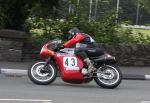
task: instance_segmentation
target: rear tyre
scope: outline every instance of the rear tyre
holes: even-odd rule
[[[43,72],[43,68],[45,64],[45,62],[37,62],[33,64],[28,70],[28,76],[31,81],[36,84],[43,85],[47,85],[51,83],[55,80],[57,76],[57,72],[56,68],[54,68],[53,64],[48,64],[46,68],[48,68],[46,69],[48,70]]]
[[[122,74],[120,70],[117,66],[109,65],[105,65],[100,67],[93,73],[95,74],[93,74],[95,82],[100,86],[104,88],[111,89],[115,88],[121,83],[122,79]]]

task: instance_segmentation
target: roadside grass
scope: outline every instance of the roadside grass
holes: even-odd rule
[[[142,29],[132,29],[132,33],[136,35],[137,34],[141,34],[145,35],[150,36],[150,30]]]
[[[148,43],[149,45],[150,41],[150,30],[142,29],[132,29],[132,35],[137,43],[141,43],[141,44],[145,43],[143,44],[147,43],[146,44]]]
[[[123,27],[123,28],[118,29],[118,36],[120,40],[121,43],[129,43],[144,44],[150,44],[150,30],[142,29],[128,28]]]

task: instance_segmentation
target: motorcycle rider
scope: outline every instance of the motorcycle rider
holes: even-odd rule
[[[84,33],[81,33],[79,29],[75,27],[71,29],[70,29],[68,33],[69,33],[68,39],[70,40],[67,41],[62,45],[57,48],[57,49],[61,49],[73,46],[75,46],[75,54],[80,56],[80,57],[86,65],[88,69],[88,73],[90,76],[95,69],[94,65],[93,64],[89,58],[90,57],[100,56],[100,55],[104,54],[104,49],[103,49],[98,45],[97,44],[93,38],[89,35]]]

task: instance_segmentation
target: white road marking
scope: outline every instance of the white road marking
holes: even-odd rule
[[[150,80],[150,75],[145,75],[145,79]]]
[[[150,101],[141,101],[141,103],[150,103]]]
[[[25,102],[47,102],[51,103],[53,101],[51,100],[44,100],[32,99],[0,99],[0,101],[18,101],[22,102],[20,101]]]
[[[11,69],[1,68],[1,74],[15,75],[17,75],[26,76],[27,74],[27,70],[15,69]]]

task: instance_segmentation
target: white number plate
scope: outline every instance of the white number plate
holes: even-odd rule
[[[79,70],[79,67],[75,67],[77,66],[77,58],[75,57],[63,57],[63,62],[64,68],[65,66],[67,70]]]

